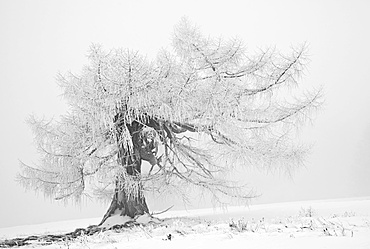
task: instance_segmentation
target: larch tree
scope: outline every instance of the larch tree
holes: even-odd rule
[[[301,165],[308,149],[294,141],[297,128],[309,118],[312,112],[320,106],[321,90],[301,91],[299,82],[307,63],[306,47],[292,48],[289,54],[283,54],[274,49],[260,50],[253,55],[248,55],[242,42],[237,39],[226,40],[219,38],[215,39],[203,36],[198,29],[184,19],[174,28],[171,51],[161,50],[156,59],[151,62],[137,52],[125,49],[114,49],[107,51],[96,45],[92,46],[88,54],[89,63],[78,75],[70,73],[59,76],[58,81],[71,110],[56,121],[47,121],[31,117],[29,121],[34,132],[36,144],[40,154],[39,165],[32,166],[21,163],[22,169],[17,180],[27,188],[42,191],[48,197],[67,200],[71,199],[79,200],[85,195],[111,198],[111,203],[100,225],[113,215],[135,217],[149,212],[145,197],[146,192],[176,191],[185,196],[188,188],[192,186],[206,191],[217,201],[222,203],[226,198],[247,199],[253,196],[249,190],[226,176],[236,167],[259,167],[263,169],[283,168],[288,170]],[[147,161],[151,168],[146,173],[142,172],[142,161]]]

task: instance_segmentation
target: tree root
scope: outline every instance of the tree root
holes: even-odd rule
[[[46,245],[50,244],[54,242],[59,242],[74,239],[82,235],[93,235],[93,234],[107,230],[106,228],[102,228],[97,226],[90,226],[87,228],[77,228],[75,231],[63,234],[56,234],[58,235],[52,234],[35,236],[31,236],[23,238],[19,238],[7,239],[3,241],[0,241],[0,248],[18,247],[27,245],[32,244],[30,243],[36,241],[41,245]]]
[[[85,228],[78,228],[71,232],[63,234],[59,234],[55,235],[51,234],[48,235],[30,236],[23,238],[18,238],[8,239],[1,241],[0,239],[0,248],[19,247],[29,245],[36,241],[38,245],[49,245],[55,242],[59,242],[73,240],[83,235],[90,236],[100,232],[104,232],[110,230],[119,231],[123,228],[130,228],[139,225],[143,224],[136,222],[136,219],[132,219],[134,220],[129,221],[124,224],[119,224],[108,228],[96,225],[92,225]],[[157,221],[150,221],[153,223],[161,223],[163,220],[153,217],[153,215],[161,214],[170,210],[173,206],[157,213],[147,214],[151,218]]]
[[[119,231],[123,228],[128,228],[133,227],[140,224],[133,220],[125,223],[126,224],[115,225],[108,228],[104,227],[100,227],[96,225],[93,225],[86,228],[79,228],[75,229],[75,231],[63,234],[59,234],[55,235],[51,234],[46,235],[32,236],[21,238],[5,239],[7,240],[0,241],[0,248],[20,247],[33,244],[42,245],[49,245],[55,242],[60,242],[73,240],[79,237],[84,235],[91,236],[97,233],[102,232],[108,231],[110,230]]]

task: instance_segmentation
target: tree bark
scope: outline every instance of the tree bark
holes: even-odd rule
[[[121,175],[122,178],[116,180],[116,186],[112,200],[110,206],[107,211],[99,225],[100,226],[110,217],[114,215],[127,216],[133,218],[138,215],[142,215],[149,212],[146,202],[142,187],[140,183],[136,193],[128,193],[121,183],[126,180]],[[131,125],[126,125],[131,135],[134,148],[132,152],[125,150],[123,145],[119,143],[118,163],[124,167],[126,172],[128,176],[133,178],[133,180],[137,179],[138,181],[140,180],[141,170],[142,156],[141,158],[142,150],[142,143],[140,139],[140,133],[142,125],[134,121]],[[117,130],[119,133],[122,127],[118,127]]]
[[[138,215],[142,215],[149,212],[148,206],[147,206],[145,198],[141,188],[138,189],[138,193],[126,193],[124,188],[119,189],[119,182],[116,183],[117,186],[111,202],[110,206],[107,211],[99,225],[100,226],[110,217],[117,214],[121,216],[128,216],[132,218]]]

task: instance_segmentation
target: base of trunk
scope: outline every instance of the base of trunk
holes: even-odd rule
[[[99,225],[100,226],[104,224],[108,218],[114,216],[118,215],[124,217],[128,217],[133,218],[136,216],[146,214],[150,212],[146,203],[144,195],[142,193],[138,193],[135,195],[127,195],[124,190],[118,190],[114,195],[111,204]]]

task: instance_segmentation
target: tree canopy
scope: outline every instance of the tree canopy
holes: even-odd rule
[[[296,142],[294,137],[298,127],[305,122],[321,103],[321,90],[304,91],[300,80],[308,61],[306,45],[291,49],[290,53],[283,54],[273,48],[261,49],[252,54],[248,53],[242,41],[235,39],[212,38],[205,36],[195,27],[186,20],[182,20],[174,29],[171,49],[160,51],[152,62],[138,52],[127,49],[112,49],[107,51],[98,45],[91,46],[88,56],[89,63],[79,74],[67,73],[57,78],[70,109],[68,113],[53,121],[47,121],[33,117],[29,120],[34,132],[36,143],[40,153],[40,163],[34,167],[22,163],[22,171],[18,179],[26,187],[44,192],[46,196],[58,199],[79,199],[85,195],[111,198],[118,181],[127,193],[135,193],[141,188],[145,191],[186,193],[186,189],[193,186],[206,190],[218,201],[223,202],[222,196],[240,198],[251,198],[250,192],[225,176],[237,166],[267,169],[280,168],[288,169],[298,167],[303,161],[308,148]],[[151,170],[145,173],[139,168],[129,165],[136,160],[146,160],[151,166]]]

